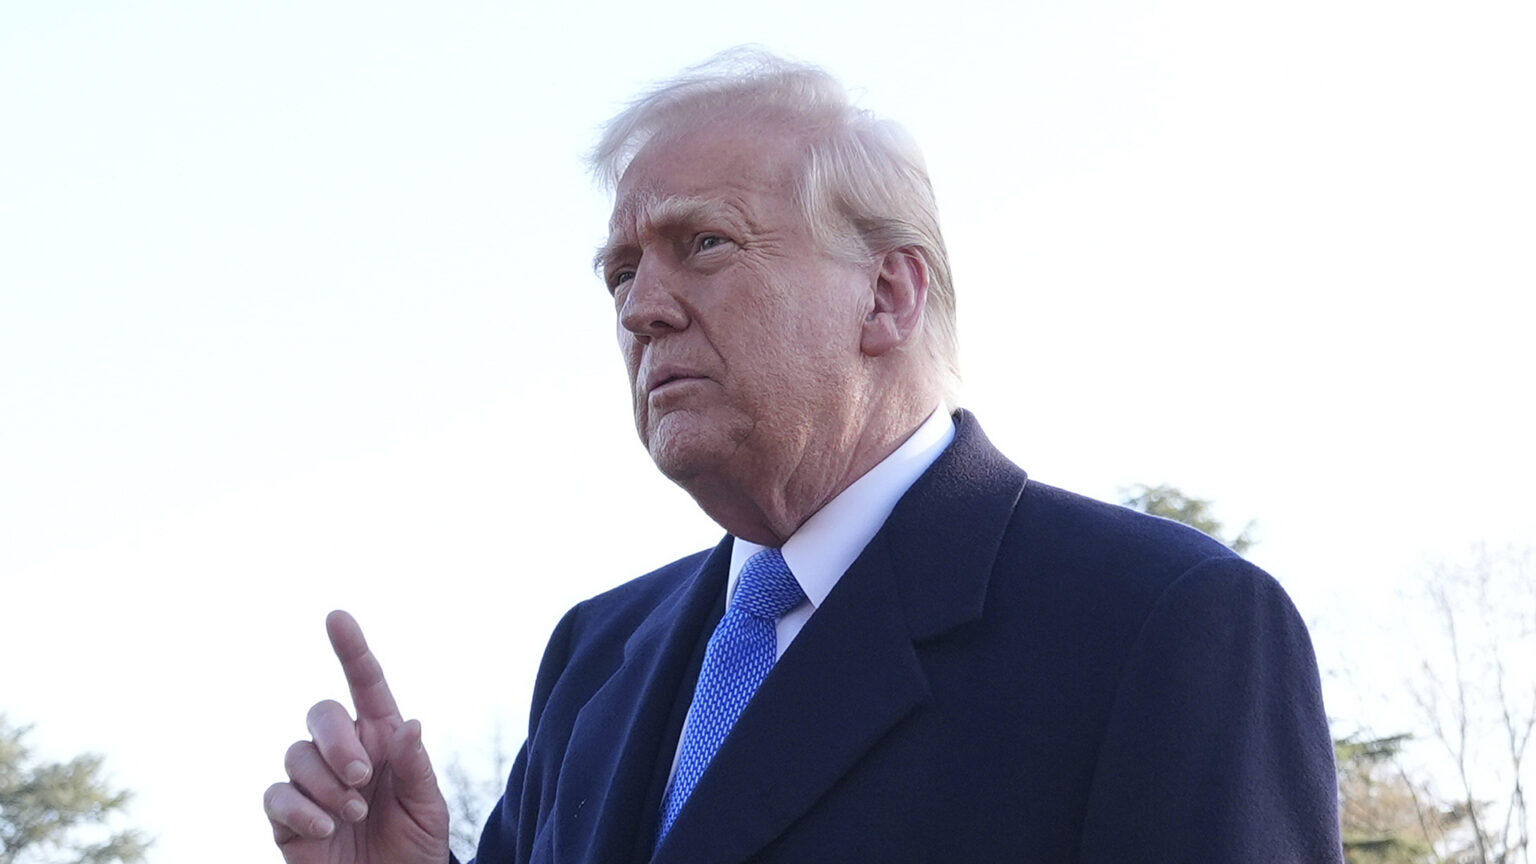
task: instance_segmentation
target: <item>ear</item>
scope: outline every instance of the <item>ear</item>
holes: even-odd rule
[[[927,300],[929,273],[924,259],[915,247],[908,246],[887,252],[883,257],[874,283],[873,304],[863,324],[860,348],[866,356],[878,357],[910,341],[920,328]]]

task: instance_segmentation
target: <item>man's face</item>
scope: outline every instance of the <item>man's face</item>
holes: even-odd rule
[[[630,379],[637,430],[660,470],[698,496],[701,489],[744,488],[787,481],[820,448],[846,446],[862,407],[860,329],[872,301],[873,268],[833,260],[814,240],[791,190],[798,175],[799,140],[750,124],[722,125],[645,146],[619,183],[602,269],[616,304],[619,341]]]

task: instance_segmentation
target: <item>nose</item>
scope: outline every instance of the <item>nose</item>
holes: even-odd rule
[[[688,314],[669,285],[672,280],[667,277],[660,265],[642,259],[631,280],[618,312],[621,327],[633,334],[640,343],[647,343],[656,336],[685,329],[688,324]]]

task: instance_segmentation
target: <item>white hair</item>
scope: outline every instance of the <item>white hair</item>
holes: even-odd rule
[[[592,172],[612,192],[635,155],[654,137],[683,135],[719,121],[759,120],[802,134],[806,143],[803,170],[794,192],[814,235],[829,252],[851,260],[867,260],[901,248],[912,248],[922,257],[929,274],[928,300],[923,319],[923,342],[947,402],[954,405],[959,379],[955,298],[947,254],[939,226],[936,202],[919,147],[898,124],[853,106],[841,82],[820,68],[781,59],[757,47],[739,47],[723,52],[641,96],[607,124],[589,159]]]

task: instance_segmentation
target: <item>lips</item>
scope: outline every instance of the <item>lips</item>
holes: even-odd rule
[[[645,387],[647,393],[652,393],[671,384],[682,381],[703,379],[707,377],[697,370],[681,365],[668,363],[659,365],[651,369],[645,377]]]

